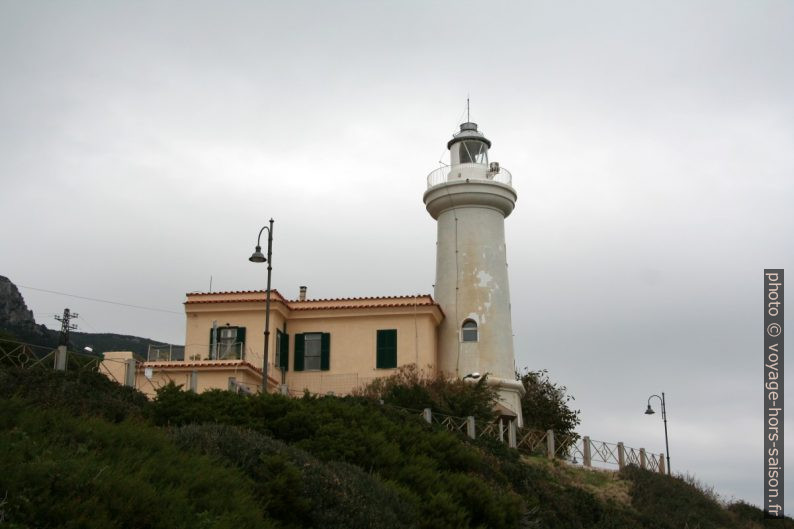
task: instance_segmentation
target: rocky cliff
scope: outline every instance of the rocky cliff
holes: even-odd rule
[[[0,275],[0,322],[10,325],[17,326],[35,326],[35,322],[32,311],[28,309],[22,296],[17,287],[6,277]]]

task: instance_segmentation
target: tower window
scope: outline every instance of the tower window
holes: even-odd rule
[[[486,144],[480,141],[463,141],[459,143],[460,155],[460,163],[469,163],[486,164],[488,163],[487,150]]]
[[[463,342],[478,342],[478,325],[474,320],[468,319],[463,322],[461,336]]]

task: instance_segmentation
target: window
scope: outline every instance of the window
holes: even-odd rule
[[[310,333],[304,335],[305,344],[304,349],[304,368],[307,370],[320,370],[321,352],[321,343],[322,335],[319,333]]]
[[[376,368],[382,369],[397,368],[397,330],[378,330],[376,342]]]
[[[295,352],[294,367],[295,371],[326,370],[330,370],[330,333],[314,333],[295,334]]]
[[[478,342],[478,328],[477,324],[474,320],[468,319],[463,322],[462,329],[461,337],[463,342]]]
[[[289,343],[289,335],[277,329],[276,334],[276,344],[275,348],[276,352],[275,357],[275,365],[283,371],[288,371]]]
[[[210,329],[210,344],[209,359],[221,360],[236,359],[244,359],[245,327],[238,327],[226,326]]]
[[[472,140],[459,142],[459,157],[460,163],[467,163],[488,164],[487,147],[485,143],[480,141]]]

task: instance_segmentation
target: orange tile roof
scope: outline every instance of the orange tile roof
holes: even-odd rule
[[[246,361],[232,360],[200,360],[198,361],[181,361],[159,362],[140,362],[138,369],[141,370],[147,367],[160,368],[184,368],[207,367],[247,367],[259,373],[263,370]]]
[[[430,294],[403,295],[393,296],[377,296],[296,300],[286,300],[277,290],[273,289],[272,293],[278,296],[274,301],[282,301],[289,309],[299,311],[314,310],[365,309],[422,306],[436,306],[443,316],[443,311],[438,303],[434,300]],[[187,300],[185,304],[238,303],[263,302],[263,298],[259,297],[255,298],[246,298]],[[202,293],[187,293],[188,299],[192,296],[219,296],[239,294],[265,294],[266,290],[249,290],[245,291],[237,291]],[[362,301],[372,301],[377,303],[355,303]]]
[[[239,298],[237,299],[222,299],[194,300],[190,300],[183,303],[186,304],[200,304],[223,303],[232,303],[255,302],[265,302],[265,300],[261,298]],[[283,301],[281,300],[275,300],[271,299],[271,301]]]
[[[262,368],[257,367],[247,361],[231,360],[207,360],[203,361],[181,361],[159,362],[142,362],[138,363],[137,371],[142,371],[146,368],[153,368],[164,369],[171,368],[175,369],[198,368],[204,367],[213,368],[227,368],[242,367],[250,369],[261,375],[262,373]],[[280,382],[268,374],[268,381],[276,385]]]
[[[190,296],[222,295],[237,294],[265,294],[267,290],[263,289],[257,290],[249,290],[227,291],[203,292],[189,292],[185,295]],[[282,294],[276,289],[271,289],[271,293],[274,294],[280,298],[286,300]]]

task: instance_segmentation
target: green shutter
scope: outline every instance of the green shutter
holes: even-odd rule
[[[295,357],[294,362],[294,371],[304,371],[304,338],[303,334],[295,334],[295,338],[294,353]]]
[[[330,370],[330,333],[322,333],[321,342],[321,370]]]
[[[289,335],[285,333],[281,333],[280,361],[279,366],[283,371],[288,371],[288,362],[289,340]]]
[[[214,329],[211,327],[209,331],[209,336],[210,336],[209,340],[208,351],[208,358],[212,360],[213,351],[212,346],[213,348],[213,333]]]
[[[376,362],[376,367],[380,369],[397,368],[397,330],[377,330],[377,337]]]
[[[241,344],[239,352],[240,352],[240,360],[245,360],[245,351],[246,331],[246,327],[237,327],[237,334],[236,341]]]

